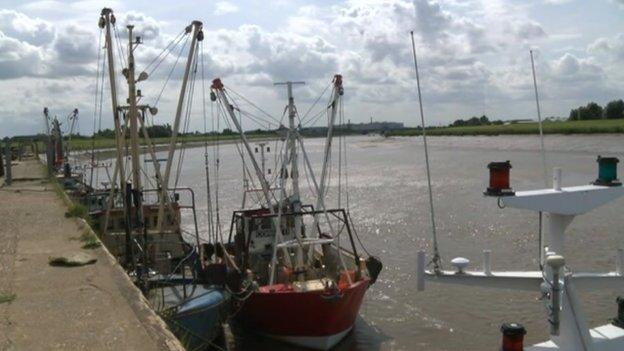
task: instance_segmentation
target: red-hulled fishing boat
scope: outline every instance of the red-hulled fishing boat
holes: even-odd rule
[[[265,167],[265,152],[271,151],[264,142],[252,148],[240,125],[241,116],[249,115],[239,109],[218,78],[213,81],[211,98],[219,104],[218,110],[225,115],[239,132],[244,149],[238,148],[243,160],[246,186],[242,209],[233,213],[229,238],[225,247],[231,264],[239,274],[237,278],[229,280],[238,309],[234,319],[248,330],[297,345],[315,349],[330,349],[339,342],[352,330],[366,291],[375,280],[381,269],[381,262],[373,257],[363,258],[359,252],[354,239],[358,235],[354,230],[348,208],[340,208],[341,193],[346,191],[346,166],[333,167],[338,184],[331,184],[337,193],[338,205],[335,209],[326,207],[326,197],[332,178],[330,165],[335,119],[343,120],[341,99],[343,94],[342,77],[336,74],[332,82],[332,93],[325,110],[328,122],[321,172],[318,181],[300,135],[303,119],[298,116],[291,87],[302,82],[275,83],[288,87],[288,104],[283,114],[288,115],[288,126],[279,125],[283,143],[274,149],[281,150],[275,160],[275,173]],[[300,155],[303,160],[304,169],[314,204],[303,204],[299,188],[299,167]],[[344,138],[339,144],[340,161],[346,157],[346,146]],[[246,207],[247,195],[253,200],[256,195],[256,205]],[[261,155],[261,162],[256,161],[256,155]],[[340,240],[348,244],[343,247]]]

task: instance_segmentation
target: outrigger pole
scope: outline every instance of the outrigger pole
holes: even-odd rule
[[[190,33],[192,30],[192,38],[181,87],[172,134],[168,149],[168,155],[165,169],[165,173],[161,183],[160,196],[160,202],[157,223],[157,230],[161,232],[164,214],[164,210],[167,194],[168,186],[175,150],[180,123],[182,113],[184,105],[187,84],[189,75],[194,62],[195,53],[198,41],[203,41],[202,22],[195,20],[186,29],[186,33]]]
[[[224,86],[220,79],[216,77],[211,86],[211,99],[215,101],[219,99],[230,118],[233,122],[237,130],[246,149],[257,177],[260,181],[261,189],[267,204],[267,208],[271,214],[276,214],[272,203],[269,185],[257,161],[254,156],[251,146],[234,112],[234,106],[230,103],[225,91]],[[276,240],[283,240],[283,237],[281,229],[281,213],[282,201],[278,200],[278,216],[274,217],[274,223],[276,230]],[[282,248],[284,253],[284,258],[290,265],[290,257],[286,248]],[[286,161],[285,159],[280,169],[281,171]],[[274,264],[275,255],[274,254],[272,264]],[[212,97],[212,93],[215,93],[214,97]],[[289,130],[289,134],[293,131]],[[282,189],[284,188],[282,184]]]
[[[440,270],[440,258],[438,246],[436,229],[434,209],[429,162],[428,149],[427,145],[425,120],[424,116],[420,81],[414,36],[414,32],[410,31],[413,53],[414,63],[417,85],[420,115],[425,157],[429,199],[431,223],[433,246],[433,250],[434,252],[432,260],[433,265],[436,272]]]

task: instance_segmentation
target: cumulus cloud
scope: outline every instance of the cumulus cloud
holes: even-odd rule
[[[603,55],[607,56],[610,60],[615,61],[620,61],[624,59],[624,33],[620,33],[611,38],[606,38],[604,37],[596,39],[595,41],[588,46],[587,51],[591,54],[599,55]]]
[[[40,49],[30,44],[8,36],[0,31],[0,79],[8,79],[26,76],[35,76],[42,73],[43,54]]]
[[[272,86],[273,81],[306,80],[306,86],[297,88],[298,102],[311,102],[337,72],[343,74],[347,98],[359,114],[392,111],[399,119],[413,102],[415,85],[409,31],[413,29],[421,67],[422,84],[427,103],[435,104],[436,118],[453,119],[485,111],[474,111],[474,105],[498,105],[505,114],[510,103],[532,102],[532,84],[528,48],[544,48],[536,63],[545,98],[560,99],[585,99],[587,90],[600,93],[612,88],[624,55],[624,34],[601,37],[585,48],[569,47],[552,50],[552,42],[557,33],[547,33],[541,23],[531,16],[530,5],[504,0],[345,0],[339,3],[307,5],[282,16],[270,27],[248,24],[236,24],[220,29],[210,26],[204,29],[204,67],[207,79],[220,75],[227,85],[242,89],[265,102],[281,99],[283,91]],[[96,26],[77,26],[73,22],[50,22],[32,15],[44,16],[62,5],[55,0],[42,0],[22,6],[30,15],[10,10],[0,10],[0,78],[8,84],[21,80],[46,81],[45,87],[21,90],[33,97],[44,92],[58,102],[66,89],[64,84],[79,86],[81,90],[72,91],[77,100],[91,102],[98,40]],[[164,17],[151,17],[142,12],[117,12],[117,26],[125,50],[126,24],[135,24],[134,33],[145,40],[135,52],[139,69],[145,68],[183,28],[175,28],[182,21]],[[140,84],[147,101],[157,94],[179,55],[179,60],[161,100],[161,118],[174,106],[188,46],[180,53],[180,45],[168,55],[150,79]],[[212,17],[245,10],[227,1],[219,1],[212,9]],[[76,9],[97,6],[95,2],[81,1],[65,5],[75,10],[74,18],[85,12]],[[17,104],[0,98],[0,116]]]
[[[224,15],[226,14],[238,12],[239,8],[235,5],[229,2],[225,1],[220,1],[215,4],[214,14],[219,16],[220,15]]]
[[[125,39],[127,35],[127,25],[131,24],[134,26],[133,31],[133,35],[141,37],[144,40],[153,40],[159,37],[161,24],[153,18],[144,14],[132,11],[124,14],[121,21],[122,25],[123,32],[126,33]]]
[[[37,46],[41,46],[49,43],[53,40],[55,32],[54,28],[51,23],[38,18],[31,18],[22,13],[11,10],[0,10],[0,30],[7,36],[26,43]]]
[[[540,24],[530,21],[532,22],[526,22],[514,25],[511,30],[516,39],[523,40],[527,40],[545,37],[546,33]]]
[[[97,46],[96,39],[92,32],[86,30],[75,26],[68,26],[61,31],[54,42],[53,47],[56,53],[59,63],[66,65],[77,64],[89,64],[94,62],[96,58]]]

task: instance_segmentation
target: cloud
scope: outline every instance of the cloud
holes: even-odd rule
[[[526,40],[535,39],[546,37],[546,33],[540,24],[533,22],[526,22],[514,25],[511,30],[516,39],[522,40]]]
[[[127,25],[131,23],[134,27],[133,30],[133,36],[138,36],[147,41],[158,39],[160,35],[160,31],[161,23],[153,18],[141,13],[131,11],[123,14],[121,21],[122,25],[121,27],[124,34],[125,32],[124,40],[127,36]]]
[[[48,22],[38,18],[31,18],[22,13],[11,10],[0,10],[0,30],[7,36],[37,46],[41,46],[49,43],[53,40],[55,33],[53,26]]]
[[[44,56],[42,51],[37,47],[30,44],[8,36],[0,31],[0,79],[10,79],[25,76],[36,76],[41,74],[43,70],[43,66]]]
[[[345,96],[354,119],[372,114],[387,114],[389,119],[400,119],[413,108],[415,86],[409,30],[414,30],[425,102],[435,107],[430,114],[432,119],[442,122],[485,112],[483,106],[491,108],[493,118],[509,117],[510,110],[521,118],[526,105],[533,109],[532,84],[528,48],[535,48],[540,54],[536,58],[540,87],[548,112],[548,100],[557,101],[556,112],[565,100],[587,100],[591,94],[619,94],[618,82],[624,80],[620,64],[624,58],[624,34],[606,35],[586,46],[587,40],[561,39],[562,34],[546,32],[545,28],[560,28],[551,24],[547,27],[533,15],[536,6],[544,6],[545,1],[527,3],[507,0],[345,0],[329,4],[325,2],[297,7],[286,1],[278,9],[295,9],[288,13],[278,13],[270,25],[249,24],[242,18],[249,18],[252,7],[239,7],[228,1],[220,1],[205,15],[213,18],[235,12],[242,13],[220,27],[207,26],[204,30],[203,53],[206,79],[220,76],[228,88],[232,87],[263,107],[281,112],[284,90],[273,87],[272,82],[287,80],[306,80],[306,86],[296,88],[297,102],[303,104],[312,102],[336,73],[344,74]],[[87,0],[66,3],[54,0],[42,0],[19,5],[25,13],[14,10],[0,10],[0,89],[19,89],[18,95],[29,95],[36,105],[48,104],[71,110],[73,101],[88,102],[80,108],[83,115],[89,115],[95,78],[98,32],[93,20],[99,12],[99,1]],[[144,69],[187,24],[180,17],[182,7],[176,12],[120,11],[116,13],[121,45],[126,50],[126,23],[135,24],[134,33],[145,40],[135,51],[138,70]],[[140,83],[146,102],[151,103],[162,87],[178,56],[180,58],[160,101],[160,122],[165,123],[175,108],[188,47],[179,52],[184,39],[164,60],[158,70],[146,81]],[[7,115],[26,116],[34,112],[24,109],[22,100],[0,97],[0,118]],[[563,34],[578,29],[561,27]],[[125,8],[125,3],[118,2],[117,8]],[[96,14],[90,20],[85,13]],[[118,86],[123,97],[123,83]],[[267,8],[276,8],[272,2]]]
[[[215,8],[213,13],[218,16],[238,12],[239,10],[238,6],[226,1],[220,1],[215,4]]]
[[[88,31],[76,26],[68,26],[61,31],[54,42],[53,47],[57,55],[57,60],[65,65],[78,64],[92,64],[96,59],[97,45],[95,37],[92,32]]]
[[[587,49],[588,53],[598,55],[602,55],[607,56],[609,60],[614,61],[619,61],[621,62],[624,58],[624,33],[617,33],[614,37],[610,38],[603,37],[597,39],[589,45]]]

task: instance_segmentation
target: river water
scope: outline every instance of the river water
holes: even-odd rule
[[[385,265],[379,279],[368,291],[354,330],[336,350],[495,350],[500,347],[500,325],[505,322],[520,322],[527,328],[527,344],[548,339],[548,326],[539,294],[429,283],[425,292],[416,292],[416,251],[422,248],[430,250],[430,220],[422,138],[410,137],[384,138],[380,136],[347,137],[350,210],[359,235],[370,252],[380,257]],[[448,263],[453,257],[462,256],[472,260],[474,268],[480,268],[482,249],[492,249],[492,270],[537,269],[537,215],[528,211],[498,208],[495,200],[482,195],[488,180],[486,165],[492,161],[512,161],[511,182],[516,191],[543,187],[544,183],[538,138],[534,136],[497,136],[493,137],[429,137],[432,181],[440,250],[443,260]],[[623,200],[618,200],[591,213],[578,217],[567,230],[566,255],[568,266],[577,271],[595,271],[614,270],[616,249],[622,246],[624,230],[621,221]],[[595,179],[597,172],[596,155],[612,155],[622,158],[624,151],[624,136],[612,135],[588,136],[549,136],[545,138],[548,170],[556,166],[563,167],[563,186],[587,184]],[[219,199],[224,226],[229,224],[231,211],[240,207],[242,186],[240,159],[233,144],[220,146]],[[179,183],[193,188],[196,192],[201,232],[206,224],[206,185],[203,148],[186,149]],[[616,315],[616,291],[579,293],[591,326],[603,324]],[[291,350],[295,348],[246,334],[230,346],[237,350],[260,349]],[[320,166],[324,139],[306,139],[306,149],[316,168]],[[307,183],[303,180],[304,195],[309,194]],[[330,198],[335,200],[336,189],[330,189]],[[213,175],[213,191],[216,182]]]

